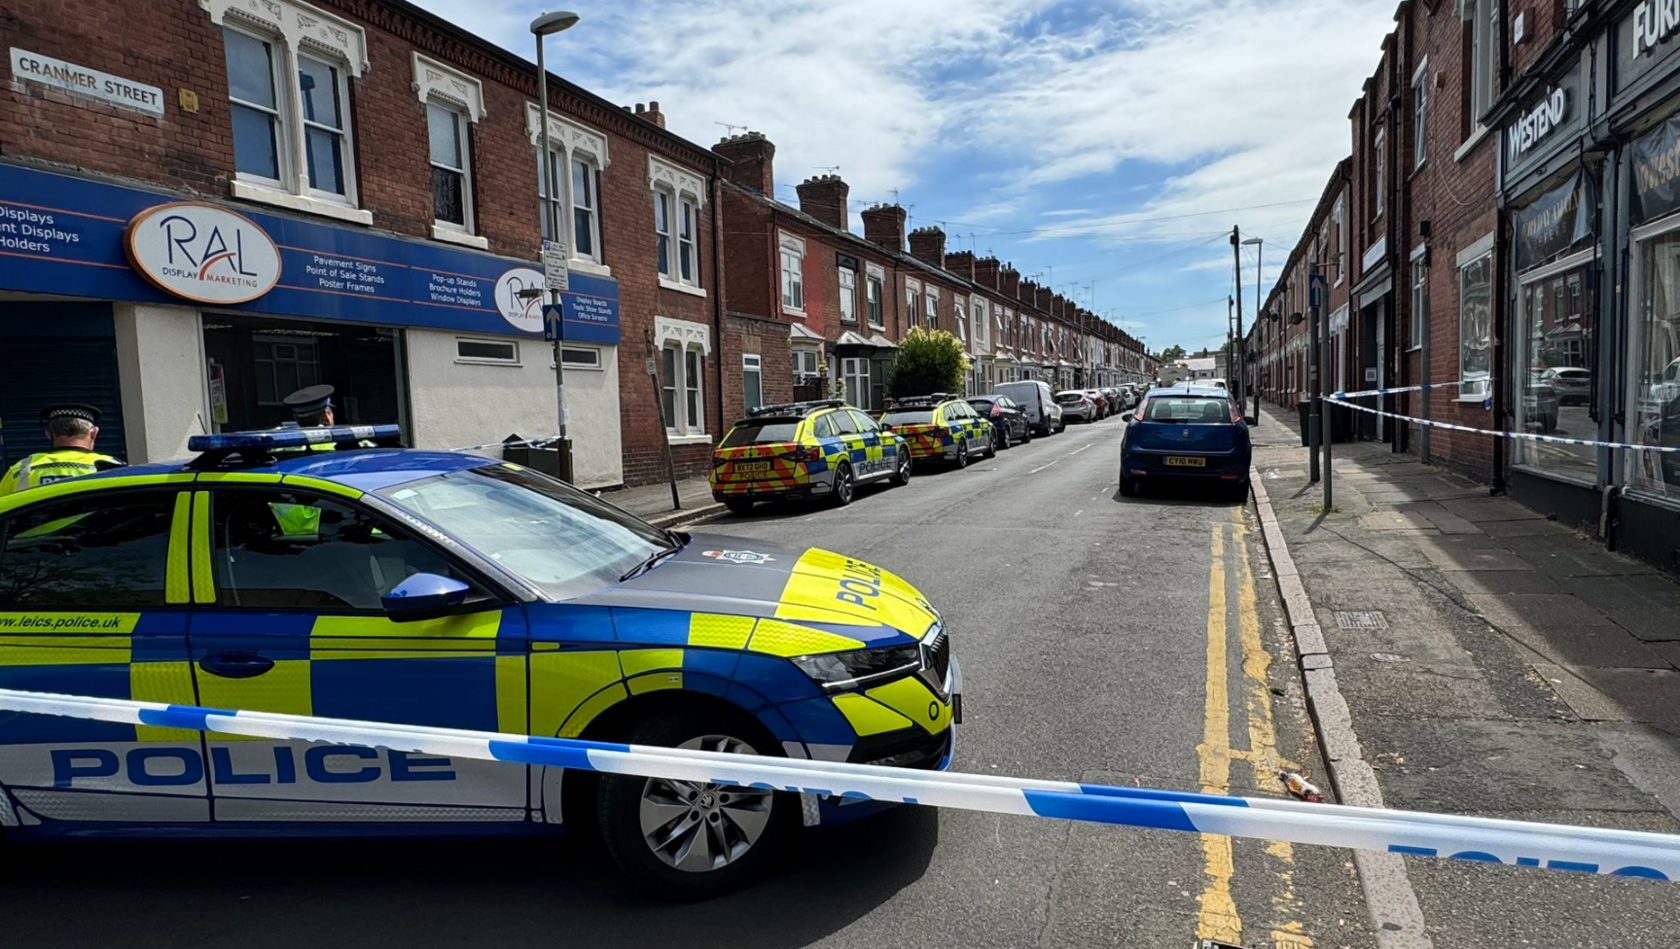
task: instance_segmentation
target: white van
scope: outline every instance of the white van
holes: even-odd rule
[[[1022,406],[1028,417],[1028,421],[1035,434],[1046,435],[1062,431],[1065,427],[1060,406],[1055,402],[1053,390],[1047,383],[1039,380],[1024,380],[1000,383],[994,387],[997,393],[1007,396]]]

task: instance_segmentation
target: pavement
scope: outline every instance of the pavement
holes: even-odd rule
[[[591,493],[657,526],[668,527],[709,517],[725,510],[725,506],[712,499],[708,478],[681,479],[676,484],[681,507],[673,507],[670,482],[593,491]]]
[[[1375,947],[1351,855],[1345,850],[907,806],[850,826],[807,834],[777,874],[740,892],[698,904],[670,907],[630,892],[597,849],[583,840],[207,842],[193,846],[140,843],[31,848],[0,858],[0,906],[7,948],[125,945],[132,947],[460,946],[909,947],[1184,947],[1202,938],[1267,949]],[[872,561],[916,584],[944,613],[966,681],[955,766],[963,771],[1259,795],[1281,794],[1272,772],[1282,765],[1324,775],[1286,620],[1252,509],[1193,493],[1117,495],[1120,418],[1023,444],[960,470],[918,470],[907,487],[864,486],[851,506],[761,505],[748,517],[726,514],[694,528],[744,550],[768,542],[821,546]],[[634,494],[606,497],[631,508]]]
[[[1323,511],[1321,486],[1309,483],[1309,460],[1293,416],[1267,406],[1255,434],[1256,497],[1274,562],[1297,577],[1306,602],[1289,609],[1334,778],[1348,803],[1385,802],[1392,807],[1671,832],[1680,829],[1680,589],[1671,579],[1468,479],[1389,451],[1384,443],[1337,444],[1334,453],[1334,508]],[[1424,929],[1403,945],[1671,946],[1680,932],[1680,904],[1669,885],[1631,885],[1634,881],[1407,858],[1383,888],[1389,897],[1414,895]],[[1314,684],[1330,686],[1318,702]]]

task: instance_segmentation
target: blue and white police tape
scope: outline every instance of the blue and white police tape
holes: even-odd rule
[[[1680,836],[1664,834],[1302,802],[1284,798],[1243,798],[1165,790],[926,771],[848,763],[742,755],[418,726],[388,724],[0,689],[0,710],[120,723],[180,728],[279,740],[316,741],[444,756],[773,789],[820,795],[1273,840],[1661,880],[1680,880]]]
[[[1520,432],[1503,431],[1479,428],[1402,415],[1327,397],[1326,401],[1343,407],[1425,427],[1505,438],[1524,440],[1542,443],[1622,450],[1631,450],[1656,453],[1680,453],[1680,446],[1658,446],[1608,442]]]
[[[1424,384],[1402,387],[1384,388],[1358,391],[1330,393],[1324,397],[1331,400],[1341,400],[1365,397],[1383,396],[1445,388],[1454,388],[1464,385],[1464,380],[1444,383]]]
[[[559,441],[561,436],[555,435],[512,441],[489,443],[451,448],[445,450],[455,453],[463,453],[480,451],[495,448],[542,448],[547,447]]]

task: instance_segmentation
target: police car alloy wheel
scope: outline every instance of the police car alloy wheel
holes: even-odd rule
[[[896,469],[890,480],[896,486],[905,486],[910,480],[913,466],[908,447],[900,447],[898,451],[898,461]]]
[[[958,444],[956,455],[953,465],[956,468],[965,468],[969,462],[968,445],[966,440],[961,440]]]
[[[720,894],[747,883],[769,865],[788,838],[798,831],[799,802],[795,796],[749,788],[621,775],[602,775],[596,791],[601,836],[611,856],[632,882],[656,898],[678,901],[701,899]],[[629,743],[750,754],[768,753],[775,746],[772,738],[757,734],[749,724],[698,709],[673,710],[643,722],[624,737]]]
[[[845,506],[852,501],[855,490],[855,479],[849,463],[842,462],[835,470],[832,490],[830,496],[831,503],[836,507]]]
[[[724,503],[728,510],[738,515],[744,515],[750,512],[755,504],[751,498],[727,498]]]

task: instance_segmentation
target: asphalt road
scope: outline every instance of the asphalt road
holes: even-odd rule
[[[746,891],[703,904],[672,907],[635,897],[592,846],[555,842],[162,844],[87,845],[17,850],[0,870],[0,906],[8,947],[81,946],[503,946],[864,947],[1187,946],[1200,936],[1256,947],[1372,946],[1349,856],[1340,850],[906,807],[842,830],[807,833],[782,872]],[[1115,484],[1122,421],[1113,418],[1013,449],[959,471],[919,472],[906,488],[868,488],[848,509],[766,508],[751,517],[725,517],[698,528],[713,534],[821,546],[877,563],[915,583],[944,612],[965,677],[965,713],[955,765],[965,771],[1239,793],[1279,794],[1272,772],[1280,761],[1323,777],[1256,530],[1242,506],[1188,492],[1120,499]]]

